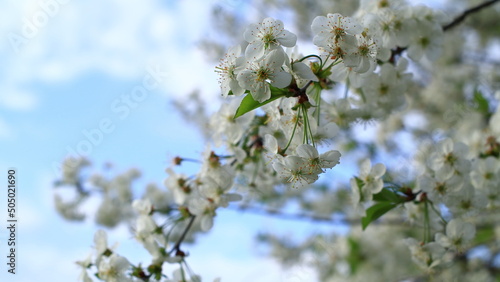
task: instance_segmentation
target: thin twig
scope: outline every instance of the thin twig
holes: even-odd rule
[[[472,7],[466,10],[459,16],[449,23],[443,26],[443,31],[447,31],[456,26],[466,19],[467,17],[468,16],[481,10],[489,6],[494,4],[500,0],[492,0],[485,2],[474,7]],[[396,48],[392,50],[392,53],[389,62],[394,63],[395,63],[395,57],[401,55],[405,50],[406,52],[407,47],[396,47]]]
[[[462,13],[461,15],[457,17],[451,22],[444,26],[443,27],[443,31],[446,31],[452,28],[460,23],[465,20],[468,15],[475,13],[481,10],[482,9],[494,4],[500,0],[491,0],[483,3],[474,7],[470,8]]]
[[[184,231],[179,239],[173,247],[168,253],[169,254],[171,254],[174,250],[176,251],[180,251],[180,246],[191,227],[196,217],[197,216],[192,215],[190,220]]]

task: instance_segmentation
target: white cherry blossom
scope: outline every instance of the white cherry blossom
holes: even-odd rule
[[[474,238],[476,230],[474,225],[472,223],[464,222],[461,218],[456,218],[447,223],[446,230],[446,235],[439,233],[436,234],[436,242],[437,242],[444,247],[451,248],[458,250],[461,250]]]
[[[305,159],[298,156],[287,156],[281,162],[277,162],[273,163],[273,167],[277,173],[279,177],[287,183],[291,183],[293,188],[302,188],[306,186],[315,182],[319,178],[316,172],[310,170],[308,161]]]
[[[266,51],[277,50],[280,46],[289,47],[294,47],[296,43],[297,39],[296,35],[284,29],[282,21],[271,18],[266,18],[259,24],[251,24],[244,33],[244,38],[249,44],[246,49],[245,56],[247,59],[254,60],[263,57]]]
[[[243,57],[239,57],[241,53],[241,47],[242,46],[238,45],[230,48],[227,52],[225,56],[217,67],[215,71],[219,73],[220,76],[219,81],[221,88],[223,97],[226,97],[231,90],[233,95],[238,96],[242,95],[245,91],[239,84],[237,80],[237,75],[239,71],[243,68],[245,62]]]
[[[345,17],[337,13],[334,14],[328,14],[327,17],[319,16],[314,19],[311,27],[314,34],[313,43],[320,47],[329,48],[333,45],[339,44],[342,41],[356,42],[354,35],[362,33],[362,26],[353,19],[348,17]]]
[[[98,266],[99,270],[98,274],[100,278],[106,281],[113,282],[132,282],[133,280],[129,278],[126,272],[129,269],[130,265],[129,261],[125,258],[114,253],[110,257],[102,260]]]
[[[237,77],[240,84],[243,88],[250,90],[252,96],[256,101],[261,102],[268,100],[271,96],[271,91],[269,87],[269,84],[276,87],[281,88],[288,86],[291,81],[291,75],[288,73],[281,70],[282,67],[285,61],[285,56],[283,52],[278,52],[276,49],[270,52],[263,58],[257,61],[248,62],[246,69],[240,72]]]
[[[383,187],[383,183],[382,176],[386,173],[386,169],[384,165],[380,163],[375,164],[372,168],[370,159],[365,159],[360,165],[359,179],[363,181],[364,184],[362,189],[368,191],[373,194],[375,194],[381,191]]]

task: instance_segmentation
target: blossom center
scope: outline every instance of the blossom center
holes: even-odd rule
[[[262,41],[264,42],[265,48],[266,49],[268,49],[271,44],[277,44],[277,41],[275,37],[272,33],[272,27],[271,30],[262,37]]]
[[[271,75],[271,71],[269,69],[265,68],[260,68],[259,70],[258,68],[256,75],[257,75],[257,79],[259,82],[263,82],[269,79],[270,79]]]

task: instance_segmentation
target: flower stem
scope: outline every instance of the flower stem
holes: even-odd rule
[[[297,111],[297,115],[295,124],[291,135],[288,143],[284,149],[283,148],[283,152],[284,154],[290,145],[294,136],[299,120],[300,116],[300,111]]]

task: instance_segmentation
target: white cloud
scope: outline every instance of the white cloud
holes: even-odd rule
[[[44,82],[55,83],[68,80],[89,71],[101,71],[113,76],[127,78],[140,78],[146,65],[153,63],[167,65],[174,72],[186,74],[175,78],[183,78],[169,85],[169,92],[174,93],[185,92],[185,87],[179,89],[178,85],[202,85],[205,81],[200,81],[205,75],[192,76],[193,71],[204,67],[204,73],[211,72],[203,63],[203,57],[192,53],[197,51],[192,44],[201,37],[209,24],[209,2],[191,1],[178,2],[176,10],[169,10],[159,1],[154,0],[137,2],[109,1],[105,2],[95,0],[86,2],[72,1],[59,7],[43,26],[36,26],[35,16],[43,12],[37,1],[21,2],[11,2],[7,10],[13,13],[3,20],[8,22],[0,31],[3,36],[13,33],[23,36],[23,29],[26,25],[25,19],[35,26],[34,36],[20,45],[19,52],[15,53],[13,48],[0,49],[0,56],[4,58],[6,68],[10,71],[4,75],[2,83],[16,90],[22,84],[28,84],[37,80]]]
[[[32,93],[20,90],[7,89],[5,90],[0,90],[0,107],[1,107],[13,110],[25,111],[29,111],[35,109],[38,103],[38,98]]]

